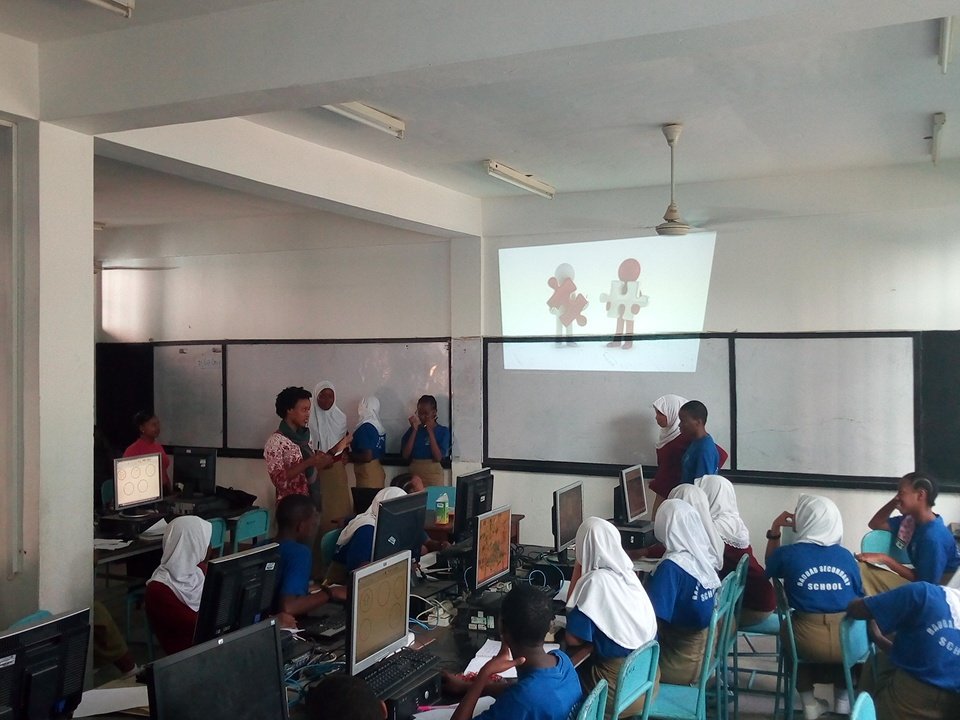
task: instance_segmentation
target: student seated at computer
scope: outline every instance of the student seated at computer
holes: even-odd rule
[[[361,678],[347,675],[329,675],[319,682],[308,692],[306,704],[306,716],[308,720],[384,720],[387,716],[387,707]]]
[[[567,720],[573,716],[582,696],[580,681],[569,657],[559,649],[546,654],[542,646],[553,616],[551,598],[532,586],[518,583],[503,599],[500,612],[501,636],[501,652],[483,666],[471,682],[444,672],[446,688],[453,694],[464,694],[451,720],[467,720],[472,717],[477,702],[483,694],[497,698],[491,708],[477,716],[477,720]],[[517,682],[502,682],[491,679],[513,667],[517,668],[518,678]]]
[[[933,509],[938,493],[937,483],[931,478],[918,472],[906,474],[899,482],[897,495],[877,511],[869,523],[871,530],[887,530],[892,534],[898,547],[905,548],[913,568],[906,567],[885,553],[861,553],[856,556],[860,561],[864,587],[868,595],[874,595],[917,580],[938,584],[947,584],[960,566],[960,553],[952,534],[938,514]],[[883,563],[893,572],[877,567],[869,563]],[[889,517],[894,509],[900,509],[901,516]]]
[[[147,582],[145,596],[145,610],[152,629],[165,653],[169,655],[186,649],[192,646],[205,575],[199,564],[207,558],[212,531],[212,524],[197,516],[182,516],[174,519],[165,530],[162,543],[163,549],[161,563]]]
[[[694,482],[703,491],[707,498],[714,527],[723,542],[723,564],[718,574],[721,579],[735,571],[744,554],[748,557],[747,576],[741,611],[738,622],[741,627],[755,625],[766,619],[776,609],[776,596],[771,582],[756,558],[751,545],[749,532],[739,513],[736,494],[733,484],[725,477],[718,475],[705,475]]]
[[[840,626],[848,604],[863,594],[859,569],[853,555],[841,545],[843,530],[841,514],[835,503],[825,497],[803,494],[798,500],[794,512],[784,511],[774,519],[767,535],[766,570],[770,577],[781,578],[792,611],[792,624],[798,655],[803,661],[797,669],[797,689],[800,694],[806,720],[813,720],[826,711],[826,701],[814,697],[813,684],[833,684],[836,713],[849,714],[850,710],[842,666]],[[780,546],[783,527],[793,528],[795,536],[792,544]]]
[[[137,439],[123,451],[123,457],[132,457],[157,453],[161,454],[162,474],[162,483],[163,493],[172,492],[172,483],[168,473],[171,462],[162,445],[158,440],[161,429],[159,418],[154,412],[142,411],[134,415],[133,422],[139,434]]]
[[[418,475],[411,473],[402,473],[394,477],[391,482],[390,486],[403,489],[408,494],[424,491],[425,488],[423,480]]]
[[[648,581],[646,589],[658,620],[659,630],[661,682],[686,685],[697,681],[705,648],[709,625],[714,608],[716,592],[720,585],[720,580],[713,566],[712,554],[704,525],[694,507],[680,500],[668,499],[661,504],[654,525],[655,536],[667,547],[661,562]]]
[[[341,584],[345,582],[350,572],[370,562],[372,557],[377,519],[381,503],[394,498],[401,497],[406,494],[402,488],[388,487],[377,493],[368,509],[350,520],[339,535],[332,562],[327,572],[326,584]]]
[[[896,633],[891,641],[883,636],[875,636],[878,645],[885,650],[878,659],[876,676],[872,661],[865,664],[859,687],[874,697],[878,720],[955,720],[960,717],[960,590],[942,587],[923,581],[916,581],[878,595],[853,601],[846,612],[853,618],[873,620],[883,634]]]
[[[592,655],[577,669],[584,693],[589,693],[602,678],[607,681],[609,689],[604,717],[608,720],[612,717],[618,676],[624,660],[632,651],[655,639],[657,632],[657,621],[650,601],[633,568],[633,563],[622,548],[620,534],[612,524],[600,518],[590,517],[583,522],[576,535],[576,559],[566,606],[566,646],[571,654],[585,646],[590,647]],[[642,713],[645,696],[641,697],[622,713],[621,717],[631,717]]]

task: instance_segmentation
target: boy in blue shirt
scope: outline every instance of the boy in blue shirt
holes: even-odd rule
[[[312,593],[310,586],[312,567],[312,556],[311,545],[318,528],[320,517],[310,497],[303,495],[288,495],[279,502],[276,509],[278,532],[275,540],[280,546],[280,569],[276,605],[277,610],[295,616],[304,615],[332,600],[332,593],[329,588],[321,586]]]
[[[582,696],[579,678],[568,656],[560,650],[544,653],[543,642],[553,617],[552,600],[530,585],[518,584],[503,599],[501,607],[501,652],[483,666],[466,691],[451,720],[469,720],[480,697],[485,694],[497,697],[492,707],[478,716],[476,720],[571,720],[576,716]],[[491,677],[517,666],[518,678],[516,683],[491,682]],[[464,683],[448,675],[446,679],[451,691],[464,690]]]
[[[692,440],[683,455],[681,465],[681,483],[692,484],[697,478],[718,473],[720,464],[720,456],[715,442],[705,428],[708,414],[706,406],[701,401],[691,400],[682,405],[679,411],[679,430],[682,435]]]
[[[873,663],[867,663],[861,687],[874,697],[879,720],[898,720],[902,718],[922,718],[934,720],[954,720],[960,717],[960,591],[921,581],[906,584],[894,590],[852,602],[848,608],[848,615],[857,619],[874,620],[882,633],[896,633],[892,643],[884,637],[877,638],[878,644],[888,650],[886,667],[879,670],[875,678],[868,675]]]

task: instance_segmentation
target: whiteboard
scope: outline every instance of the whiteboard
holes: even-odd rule
[[[478,463],[482,462],[482,434],[483,422],[482,381],[483,347],[481,338],[469,338],[453,339],[451,347],[451,375],[452,410],[457,431],[457,436],[453,456],[457,461]]]
[[[665,394],[675,394],[705,402],[709,413],[707,428],[718,444],[730,451],[729,349],[727,339],[703,339],[694,372],[661,372],[504,370],[504,353],[510,354],[511,341],[489,342],[486,359],[488,376],[488,457],[503,459],[622,464],[656,464],[655,442],[659,432],[652,407],[653,401]],[[636,340],[632,352],[658,352],[674,340]],[[580,338],[578,344],[607,341],[591,341]]]
[[[232,449],[261,449],[270,433],[276,430],[279,420],[274,411],[276,394],[287,386],[302,386],[311,392],[319,381],[328,380],[336,387],[338,405],[346,415],[349,430],[357,427],[357,407],[362,396],[376,396],[381,402],[381,418],[386,429],[388,453],[399,453],[401,436],[409,426],[408,417],[415,413],[417,398],[424,394],[435,395],[438,403],[438,420],[442,424],[450,426],[450,363],[449,342],[315,343],[227,344],[227,443]]]
[[[746,470],[865,476],[899,476],[914,469],[914,383],[912,338],[893,337],[736,339],[737,401],[737,469]]]
[[[178,345],[154,346],[154,410],[161,422],[161,441],[165,444],[220,448],[223,444],[223,428],[222,345]]]

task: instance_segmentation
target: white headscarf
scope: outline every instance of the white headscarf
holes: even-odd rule
[[[822,546],[829,546],[838,545],[842,542],[843,530],[842,517],[838,508],[832,500],[821,496],[801,494],[797,503],[794,515],[795,519],[795,536],[794,543],[809,543]]]
[[[720,570],[723,566],[724,542],[717,531],[712,519],[710,512],[709,502],[705,494],[700,488],[690,484],[681,484],[670,492],[668,498],[682,500],[694,507],[702,521],[710,543],[715,569]]]
[[[712,589],[720,586],[720,579],[713,565],[713,555],[703,522],[695,509],[685,501],[668,499],[661,504],[655,519],[654,530],[656,537],[665,545],[666,551],[663,557],[663,561],[672,561],[693,577],[706,589]],[[658,569],[663,566],[662,561]]]
[[[336,394],[334,386],[329,381],[322,381],[314,387],[310,417],[308,423],[312,448],[325,452],[333,447],[343,438],[347,431],[346,416],[336,403],[336,399],[329,410],[321,410],[317,403],[320,392],[325,389],[330,389]]]
[[[710,504],[710,513],[717,531],[725,543],[733,547],[744,549],[750,546],[749,532],[739,513],[736,495],[733,485],[729,480],[719,475],[706,475],[697,479],[694,484],[702,489]]]
[[[960,590],[950,587],[943,587],[947,604],[950,610],[951,616],[955,627],[960,627]]]
[[[358,409],[359,418],[358,427],[365,423],[369,423],[375,427],[379,435],[385,435],[385,429],[379,416],[380,410],[380,401],[375,396],[370,396],[361,399]]]
[[[366,511],[353,518],[342,531],[337,541],[338,546],[346,545],[357,531],[364,526],[375,526],[381,503],[394,498],[403,496],[406,494],[402,488],[394,487],[387,487],[377,493]]]
[[[567,601],[567,608],[577,607],[612,641],[629,650],[637,649],[657,636],[657,622],[652,605],[633,568],[633,563],[622,548],[620,534],[611,523],[596,517],[589,517],[581,524],[576,536],[576,558],[582,569],[582,574]]]
[[[204,574],[198,566],[205,558],[209,547],[212,533],[211,523],[197,516],[185,515],[174,519],[165,529],[162,544],[163,551],[160,565],[154,572],[148,582],[159,582],[169,586],[177,598],[194,611],[198,611],[203,590]]]
[[[661,397],[654,401],[653,407],[667,417],[667,427],[660,429],[660,433],[655,447],[659,449],[680,435],[679,425],[679,411],[682,405],[686,403],[686,399],[678,395],[668,394]]]

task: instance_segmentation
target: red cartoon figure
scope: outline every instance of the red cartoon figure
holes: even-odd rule
[[[575,271],[571,265],[564,263],[557,267],[553,277],[549,278],[547,282],[554,292],[547,302],[550,313],[556,316],[556,333],[558,338],[565,334],[568,338],[572,337],[572,327],[574,322],[583,327],[587,321],[583,314],[584,309],[588,306],[588,301],[582,293],[577,293],[577,287],[574,281]]]
[[[600,294],[600,301],[606,303],[607,316],[612,319],[616,319],[616,330],[614,340],[608,343],[607,347],[621,347],[625,349],[631,349],[633,345],[632,339],[627,339],[624,335],[632,335],[634,331],[634,320],[640,309],[648,305],[649,297],[642,294],[640,290],[638,281],[641,270],[640,264],[636,259],[628,258],[621,263],[618,270],[619,280],[611,281],[610,294]]]

